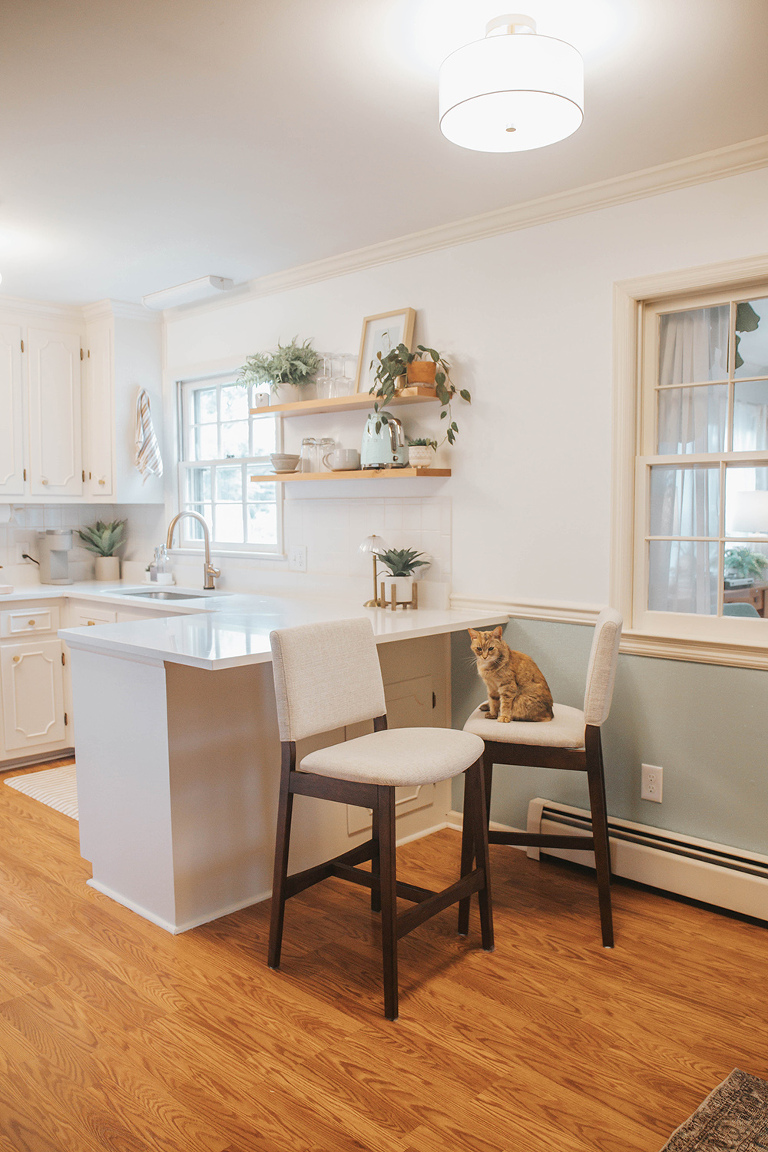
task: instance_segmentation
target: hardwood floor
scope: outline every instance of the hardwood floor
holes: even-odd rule
[[[204,1152],[464,1152],[656,1152],[671,1132],[735,1066],[768,1079],[766,969],[767,929],[619,884],[614,887],[615,950],[601,948],[594,878],[554,863],[536,864],[514,849],[492,846],[497,947],[492,955],[480,951],[476,901],[468,940],[455,936],[456,908],[439,915],[401,942],[401,1017],[395,1024],[383,1020],[376,921],[364,890],[331,880],[288,902],[282,971],[265,967],[269,904],[259,905],[174,938],[84,885],[90,870],[78,854],[77,823],[0,784],[0,1149],[4,1152]],[[458,869],[459,834],[447,830],[399,850],[401,873],[421,885],[446,884]],[[344,943],[333,942],[341,923]]]

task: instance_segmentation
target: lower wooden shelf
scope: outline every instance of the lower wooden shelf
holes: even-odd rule
[[[297,482],[336,480],[357,480],[451,477],[451,469],[414,467],[409,466],[402,468],[369,469],[352,471],[271,473],[263,475],[252,475],[249,479],[253,482]]]

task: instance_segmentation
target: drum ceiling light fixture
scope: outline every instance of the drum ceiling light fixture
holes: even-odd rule
[[[578,51],[571,45],[558,39],[537,34],[535,21],[526,15],[509,14],[493,19],[487,24],[485,38],[460,47],[444,60],[439,74],[439,115],[441,132],[452,142],[468,149],[487,152],[516,152],[542,147],[566,138],[578,129],[583,119],[583,61]]]

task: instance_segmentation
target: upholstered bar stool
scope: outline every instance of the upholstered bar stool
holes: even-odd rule
[[[282,759],[268,960],[270,968],[279,968],[286,899],[330,876],[339,877],[371,888],[371,908],[381,913],[385,1017],[394,1021],[398,1014],[397,940],[449,905],[479,894],[482,944],[485,950],[493,950],[493,934],[484,779],[482,769],[483,741],[476,735],[451,729],[415,728],[387,730],[384,691],[371,622],[366,618],[301,626],[270,633]],[[396,881],[395,840],[395,788],[434,783],[465,773],[465,816],[460,880],[439,893]],[[287,872],[293,799],[296,793],[373,809],[372,839],[330,860],[288,877]],[[372,719],[373,733],[311,752],[297,764],[296,741]],[[413,902],[413,907],[397,914],[397,896]],[[371,861],[371,871],[356,866]]]
[[[581,771],[587,773],[593,833],[590,837],[519,832],[489,831],[489,843],[594,850],[603,946],[614,947],[610,885],[611,876],[601,729],[608,717],[613,692],[623,618],[614,609],[606,608],[599,614],[595,628],[589,661],[583,710],[554,703],[554,720],[547,722],[518,722],[502,723],[488,718],[482,707],[475,710],[465,724],[465,731],[482,737],[485,746],[484,767],[487,812],[489,818],[492,780],[495,765],[530,766]],[[459,913],[459,932],[466,931],[469,909],[467,902],[461,902]]]

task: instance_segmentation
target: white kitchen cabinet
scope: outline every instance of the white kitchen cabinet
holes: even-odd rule
[[[29,473],[31,494],[48,497],[79,496],[83,490],[81,381],[81,346],[79,333],[31,328],[27,332],[29,419]]]
[[[39,752],[45,747],[62,743],[66,736],[64,700],[63,647],[59,639],[40,639],[6,644],[0,650],[0,690],[2,697],[4,725],[4,744],[6,754],[18,754],[23,751]]]
[[[130,306],[105,301],[86,308],[85,359],[84,481],[86,497],[95,502],[102,500],[120,503],[163,503],[162,480],[154,475],[144,479],[135,467],[135,420],[137,396],[142,387],[149,394],[153,423],[158,440],[162,445],[161,328],[154,314],[141,314]]]
[[[21,343],[23,331],[19,325],[2,323],[0,327],[0,499],[23,494],[25,489],[25,474],[23,454],[23,387]]]

